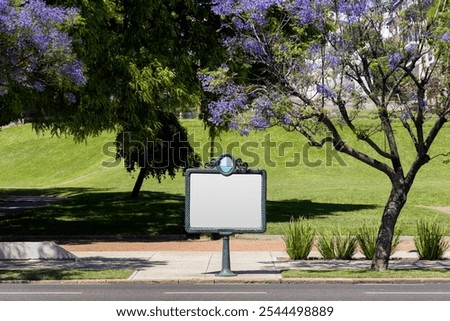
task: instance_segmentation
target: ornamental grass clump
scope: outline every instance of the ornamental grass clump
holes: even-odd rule
[[[302,260],[307,259],[313,245],[315,236],[315,231],[309,223],[305,218],[296,218],[298,219],[291,218],[287,228],[284,231],[284,240],[286,248],[287,253],[291,259],[297,260],[301,259]]]
[[[449,245],[449,243],[445,241],[443,232],[438,224],[433,220],[423,220],[423,219],[417,222],[417,236],[413,238],[418,254],[420,260],[438,260],[443,259],[444,254]]]
[[[375,254],[376,244],[378,233],[378,229],[375,227],[368,227],[365,225],[358,229],[356,236],[357,242],[359,245],[360,250],[366,259],[372,260]],[[395,253],[396,249],[399,244],[400,240],[401,229],[397,229],[397,233],[395,234],[391,245],[390,254]]]
[[[326,235],[322,234],[319,239],[318,245],[318,249],[324,259],[340,259],[351,260],[356,250],[357,241],[355,237],[349,234],[343,235],[340,230],[334,230],[330,235]]]

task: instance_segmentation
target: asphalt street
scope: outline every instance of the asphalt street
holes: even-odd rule
[[[412,284],[353,284],[331,283],[322,284],[318,283],[286,284],[192,284],[161,284],[141,282],[125,282],[123,283],[97,283],[79,284],[45,283],[13,284],[0,284],[0,301],[105,301],[260,301],[450,301],[450,283]]]

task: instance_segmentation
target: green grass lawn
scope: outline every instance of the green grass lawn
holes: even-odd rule
[[[165,178],[160,185],[153,179],[145,180],[139,200],[128,199],[137,174],[128,174],[121,164],[114,164],[114,133],[106,133],[100,137],[90,138],[87,143],[75,144],[71,137],[53,138],[49,134],[37,136],[28,125],[2,129],[0,134],[0,203],[11,194],[51,195],[68,197],[46,207],[11,215],[0,215],[0,235],[146,235],[183,233],[182,218],[184,207],[184,177],[180,174],[175,179]],[[364,224],[378,226],[383,208],[389,192],[389,181],[384,175],[357,161],[343,155],[339,155],[328,146],[321,149],[310,148],[299,134],[286,132],[278,127],[266,131],[253,133],[247,138],[234,133],[224,133],[216,143],[217,154],[227,151],[249,163],[252,168],[262,168],[267,171],[268,187],[268,234],[281,234],[291,217],[307,216],[318,231],[339,227],[343,232],[353,231]],[[419,218],[434,217],[445,230],[446,235],[450,235],[450,215],[422,207],[436,205],[450,205],[450,165],[443,163],[444,158],[436,158],[422,169],[417,178],[399,220],[404,235],[416,235],[415,224]],[[196,149],[203,159],[207,159],[209,146],[207,134],[201,122],[196,120],[186,120],[185,124]],[[450,128],[446,127],[429,154],[432,156],[449,151]],[[412,149],[406,136],[400,136],[400,142],[405,159],[412,160]],[[360,142],[353,142],[369,153],[368,149]],[[404,132],[401,126],[396,126],[395,131]]]

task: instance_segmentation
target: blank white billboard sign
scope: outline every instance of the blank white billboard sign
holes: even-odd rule
[[[216,233],[225,232],[229,233],[240,232],[264,232],[266,227],[266,178],[265,171],[251,171],[247,173],[235,173],[229,176],[225,176],[213,170],[188,170],[186,173],[186,218],[185,223],[187,232],[191,233],[202,232],[209,232]]]

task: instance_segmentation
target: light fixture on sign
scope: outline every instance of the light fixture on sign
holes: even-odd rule
[[[232,174],[235,170],[236,166],[236,162],[234,158],[230,155],[228,154],[223,154],[218,160],[217,164],[217,168],[222,175],[228,176]]]

